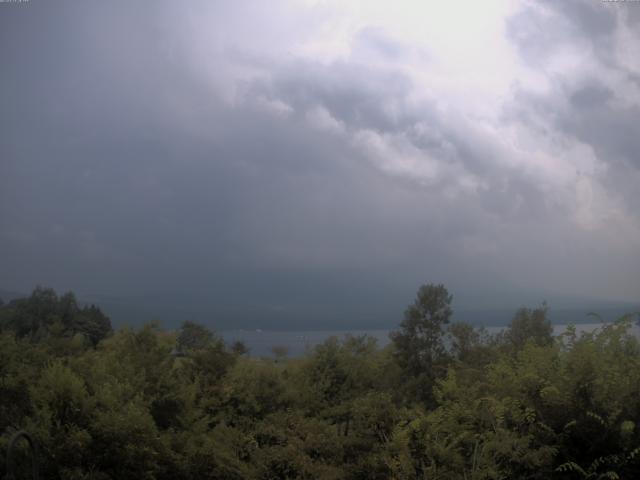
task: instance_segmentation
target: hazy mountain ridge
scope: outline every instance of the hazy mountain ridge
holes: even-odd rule
[[[186,294],[167,295],[163,294],[125,297],[97,294],[78,294],[78,300],[81,305],[96,304],[110,317],[114,326],[138,326],[152,320],[158,320],[167,328],[178,327],[183,320],[195,320],[217,330],[246,329],[313,331],[321,330],[388,329],[396,326],[407,303],[378,300],[365,306],[353,304],[335,307],[330,300],[323,304],[298,302],[287,305],[279,305],[221,302],[216,305],[213,301]],[[549,297],[549,319],[555,324],[599,323],[601,319],[611,321],[623,315],[640,311],[640,304],[613,301],[572,298]],[[476,326],[503,326],[509,323],[520,306],[535,307],[543,302],[517,303],[502,307],[472,306],[456,308],[454,296],[453,321],[463,321]],[[0,298],[6,302],[14,298],[24,297],[28,294],[7,290],[0,290]],[[597,316],[588,315],[594,312]]]

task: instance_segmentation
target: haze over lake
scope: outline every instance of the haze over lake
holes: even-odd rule
[[[355,336],[361,336],[366,335],[376,339],[378,346],[385,347],[390,341],[389,336],[390,330],[359,330],[301,331],[271,331],[255,330],[251,331],[241,330],[220,332],[227,343],[242,341],[249,350],[249,355],[258,357],[265,356],[274,356],[273,347],[285,347],[288,356],[299,356],[309,352],[317,345],[334,336],[342,340],[346,335]],[[585,323],[574,325],[578,335],[584,332],[591,332],[602,327],[602,323]],[[553,335],[560,335],[566,331],[567,325],[561,325],[555,324],[553,330]],[[506,327],[488,326],[485,330],[491,335],[501,331]],[[633,335],[640,336],[640,328],[636,325],[632,328]]]

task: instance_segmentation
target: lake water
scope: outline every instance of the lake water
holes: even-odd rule
[[[391,330],[354,330],[298,331],[237,330],[220,332],[226,342],[241,341],[248,347],[250,356],[273,356],[272,347],[287,347],[289,356],[299,356],[332,336],[342,338],[346,335],[360,336],[365,334],[375,338],[381,347],[389,343],[389,334]],[[589,324],[575,324],[578,333],[592,331],[602,325],[597,323]],[[554,334],[558,335],[566,331],[566,325],[554,325]],[[486,330],[490,333],[497,333],[505,327],[487,327]],[[637,336],[640,332],[638,327],[634,325],[634,331]]]

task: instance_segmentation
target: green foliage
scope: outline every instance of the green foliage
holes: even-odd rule
[[[399,331],[392,332],[390,336],[395,346],[395,353],[397,361],[407,375],[413,378],[413,388],[418,398],[430,402],[432,398],[432,389],[435,379],[440,377],[444,370],[444,364],[448,358],[443,339],[445,333],[444,328],[449,322],[452,312],[451,305],[452,297],[443,285],[434,285],[428,284],[420,287],[415,301],[407,308]]]
[[[20,338],[27,338],[37,341],[44,339],[58,339],[63,338],[70,339],[78,335],[94,346],[111,333],[112,329],[110,321],[97,306],[91,305],[80,308],[74,294],[70,292],[58,297],[53,289],[40,287],[34,289],[31,295],[27,298],[13,300],[7,304],[0,304],[0,331],[10,331]]]
[[[185,322],[178,332],[165,332],[156,323],[91,336],[92,325],[100,325],[98,309],[78,307],[72,293],[57,297],[52,290],[37,289],[30,298],[0,306],[0,448],[3,452],[11,433],[23,427],[33,434],[40,446],[42,478],[61,479],[387,479],[637,479],[640,471],[640,347],[628,317],[581,335],[571,326],[560,337],[552,338],[545,308],[519,310],[507,331],[495,337],[460,322],[449,325],[451,297],[443,286],[421,287],[391,345],[381,350],[370,336],[330,338],[302,357],[290,357],[277,349],[275,358],[250,358],[242,346],[227,346],[215,333],[193,322]],[[21,450],[17,461],[25,463],[29,457]]]
[[[537,345],[542,346],[547,346],[553,344],[553,328],[549,319],[547,318],[548,310],[546,302],[540,307],[535,309],[521,308],[517,311],[511,323],[505,332],[504,339],[514,352],[521,350],[527,342],[532,342]]]
[[[252,359],[242,359],[230,370],[226,379],[224,393],[224,414],[222,418],[227,422],[240,423],[247,421],[253,422],[262,419],[267,415],[286,409],[291,401],[287,398],[286,385],[281,372],[270,363],[256,361]]]
[[[180,329],[177,339],[177,346],[181,351],[186,352],[201,350],[209,346],[213,343],[218,340],[214,337],[213,333],[204,326],[191,321],[184,321]]]

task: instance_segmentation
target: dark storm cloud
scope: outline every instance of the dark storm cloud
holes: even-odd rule
[[[592,48],[594,52],[602,61],[607,62],[611,57],[611,36],[615,33],[618,20],[617,12],[615,6],[602,5],[606,2],[595,2],[588,0],[571,0],[559,2],[549,0],[541,2],[527,2],[521,11],[506,21],[507,33],[514,42],[525,60],[536,65],[549,57],[550,52],[563,44],[577,45],[581,48]]]
[[[12,175],[5,177],[2,248],[7,255],[6,274],[27,288],[34,281],[64,286],[80,285],[83,291],[190,289],[221,282],[224,275],[253,278],[259,269],[276,270],[270,281],[293,284],[279,269],[306,269],[358,268],[362,264],[375,269],[377,250],[394,250],[386,229],[401,228],[407,217],[379,213],[380,203],[370,191],[378,184],[381,190],[385,179],[346,160],[343,146],[292,121],[274,122],[272,117],[251,107],[230,109],[193,79],[185,65],[168,59],[163,50],[152,46],[160,34],[128,28],[122,32],[135,50],[101,56],[98,63],[86,61],[104,40],[71,27],[77,23],[100,22],[87,11],[72,9],[45,12],[59,17],[58,32],[41,30],[23,45],[9,76],[3,77],[4,87],[10,82],[22,85],[20,96],[3,88],[3,103],[14,105],[4,120],[12,124],[5,140],[6,167]],[[77,49],[59,51],[61,45],[45,41],[54,34],[64,38]],[[56,55],[62,67],[54,69],[40,60]],[[148,81],[143,81],[145,68],[151,69]],[[158,75],[153,74],[157,65],[163,65]]]
[[[292,106],[295,111],[304,111],[321,105],[334,117],[355,128],[370,128],[382,131],[394,131],[407,127],[415,118],[407,118],[410,112],[402,112],[401,117],[395,119],[384,110],[392,101],[403,106],[408,105],[405,98],[409,91],[410,79],[396,72],[380,71],[367,66],[342,62],[329,65],[309,62],[296,62],[275,71],[272,78],[267,81],[257,81],[253,86],[254,94],[262,93],[284,101]]]
[[[559,88],[567,110],[559,111],[553,99],[524,92],[513,97],[503,124],[488,127],[448,105],[458,100],[438,93],[438,85],[420,85],[407,67],[417,55],[422,69],[435,68],[425,49],[409,46],[381,27],[364,26],[352,37],[350,55],[328,61],[280,52],[297,43],[325,12],[314,9],[299,18],[288,14],[290,6],[278,3],[273,12],[250,2],[250,16],[243,5],[192,4],[183,8],[172,2],[32,2],[25,8],[5,9],[0,17],[0,58],[5,68],[0,79],[0,174],[0,252],[4,266],[0,280],[12,289],[27,289],[38,282],[85,292],[124,293],[174,292],[231,309],[245,303],[253,315],[314,311],[335,317],[375,315],[373,310],[357,309],[368,299],[386,315],[398,310],[421,281],[440,281],[469,292],[488,275],[503,286],[527,274],[522,286],[541,285],[547,276],[544,269],[568,255],[571,266],[558,283],[590,267],[576,266],[600,239],[582,239],[573,252],[561,251],[544,235],[549,230],[568,244],[581,236],[566,219],[573,210],[571,192],[556,193],[553,175],[528,167],[529,158],[503,138],[499,129],[515,126],[534,132],[538,123],[592,146],[604,160],[637,166],[637,137],[631,134],[638,107],[610,105],[619,92],[599,79]],[[612,34],[609,20],[596,18],[584,5],[572,4],[559,10],[544,46],[592,31],[603,38]],[[535,17],[514,18],[519,33],[513,35],[526,59],[542,29]],[[211,20],[200,33],[197,20],[206,14]],[[570,33],[556,31],[568,22],[574,25]],[[545,50],[538,48],[535,61],[543,63]]]
[[[531,65],[544,70],[556,55],[572,50],[583,56],[586,51],[592,53],[578,69],[573,65],[561,70],[561,64],[549,73],[551,86],[547,94],[531,93],[517,89],[516,102],[510,107],[518,111],[519,120],[530,126],[540,122],[545,128],[592,148],[599,161],[607,165],[607,170],[599,174],[601,181],[623,198],[633,215],[637,215],[637,170],[640,166],[640,141],[637,133],[640,122],[640,107],[638,102],[637,61],[628,56],[629,49],[640,37],[640,25],[637,21],[639,8],[633,3],[575,1],[531,3],[526,10],[507,22],[510,35],[522,56]]]
[[[621,160],[636,168],[640,168],[640,139],[638,135],[638,125],[640,121],[640,108],[636,107],[610,108],[602,105],[600,109],[581,106],[571,115],[567,115],[559,125],[565,131],[574,135],[582,141],[593,146],[601,157],[608,158],[612,161]]]
[[[569,22],[574,25],[583,35],[594,38],[595,41],[600,36],[607,36],[612,34],[616,27],[616,18],[614,9],[604,9],[600,2],[594,2],[586,0],[568,0],[561,2],[556,2],[552,0],[547,0],[540,3],[555,11],[556,10]]]
[[[606,107],[606,102],[612,98],[614,92],[602,85],[596,84],[586,85],[573,92],[570,96],[570,102],[573,107],[577,109],[582,110],[586,113],[591,110],[591,111]]]
[[[435,158],[441,165],[457,167],[428,182],[431,192],[440,194],[444,188],[458,181],[456,177],[460,171],[481,176],[487,185],[479,194],[481,203],[491,212],[508,217],[538,215],[545,207],[539,200],[542,194],[534,183],[516,169],[507,170],[495,162],[496,158],[506,154],[496,150],[495,145],[471,131],[459,121],[443,121],[434,101],[425,101],[415,104],[408,98],[411,90],[411,80],[398,72],[350,63],[326,64],[298,62],[283,69],[274,68],[270,80],[256,81],[244,95],[262,95],[290,106],[300,117],[317,107],[321,107],[344,128],[346,136],[370,130],[377,134],[399,137],[417,152]],[[410,179],[422,185],[426,180],[418,175]],[[512,200],[515,196],[523,200],[516,209]]]

